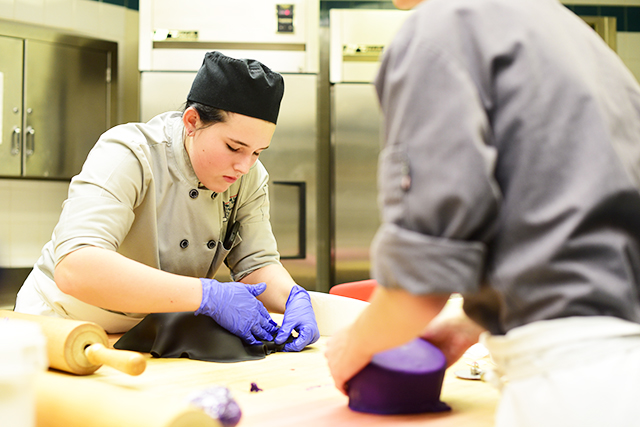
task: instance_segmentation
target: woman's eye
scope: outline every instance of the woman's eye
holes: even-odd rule
[[[239,150],[239,148],[235,148],[227,144],[227,146],[229,149],[230,150],[233,152],[238,152]]]

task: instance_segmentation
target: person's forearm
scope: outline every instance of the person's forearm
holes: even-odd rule
[[[447,302],[449,295],[437,295],[419,296],[413,295],[403,290],[385,288],[378,286],[373,294],[369,305],[349,329],[349,335],[353,341],[353,345],[357,348],[364,349],[371,356],[377,353],[403,344],[419,336],[425,327],[441,310]]]
[[[95,247],[86,247],[68,254],[55,268],[55,279],[57,286],[64,292],[86,303],[110,310],[141,313],[193,311],[198,310],[202,297],[202,286],[198,278],[175,275],[150,267],[127,258],[113,251]]]
[[[296,284],[288,272],[283,266],[276,264],[272,264],[256,270],[243,278],[242,282],[249,284],[255,284],[263,282],[267,283],[267,287],[266,291],[257,297],[265,306],[270,312],[277,313],[284,313],[285,305],[292,287]]]

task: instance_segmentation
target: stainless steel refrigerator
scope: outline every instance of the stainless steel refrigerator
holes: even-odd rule
[[[381,142],[382,120],[375,89],[372,83],[378,69],[380,56],[410,12],[394,10],[332,9],[330,13],[330,75],[333,164],[334,174],[333,197],[334,232],[333,245],[333,280],[335,284],[371,278],[369,248],[380,222],[377,200],[377,165]]]

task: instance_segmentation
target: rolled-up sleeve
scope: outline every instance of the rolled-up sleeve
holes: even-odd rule
[[[411,41],[398,40],[385,57],[376,84],[385,120],[385,144],[380,157],[379,172],[379,201],[382,217],[382,224],[372,244],[372,274],[383,286],[401,288],[417,294],[456,292],[472,292],[477,288],[482,275],[487,242],[496,223],[502,194],[494,176],[497,152],[491,144],[489,120],[470,70],[445,53]]]

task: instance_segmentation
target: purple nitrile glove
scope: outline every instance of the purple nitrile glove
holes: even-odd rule
[[[315,342],[319,339],[320,335],[315,316],[308,292],[299,285],[295,285],[292,289],[287,300],[284,315],[283,323],[275,339],[275,343],[279,345],[285,342],[291,334],[292,330],[296,330],[299,336],[291,342],[285,344],[283,351],[300,351],[306,346]]]
[[[211,317],[221,326],[251,345],[262,344],[259,340],[272,341],[274,335],[277,331],[277,325],[271,318],[263,304],[256,297],[265,291],[266,283],[252,285],[236,282],[219,282],[213,279],[207,279],[201,278],[202,288],[202,301],[200,307],[194,314],[198,315],[203,314]]]

